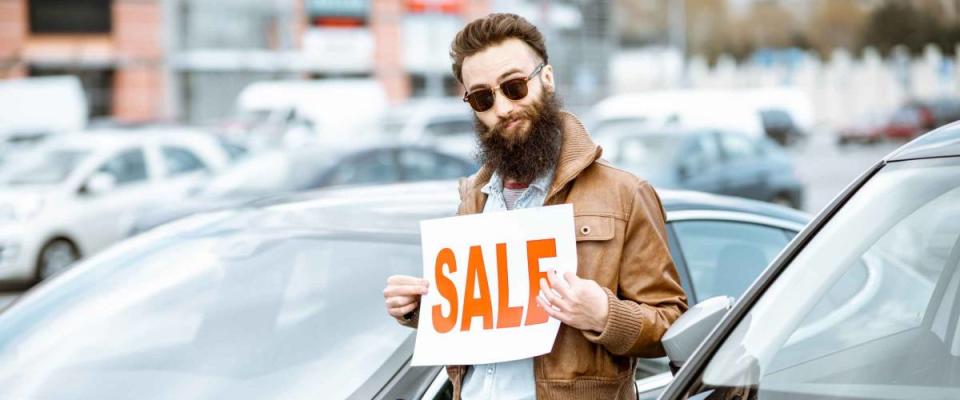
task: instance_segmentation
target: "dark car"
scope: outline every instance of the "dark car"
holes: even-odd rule
[[[777,108],[770,108],[766,109],[761,109],[759,112],[762,124],[766,135],[781,145],[786,146],[796,145],[806,139],[806,135],[795,123],[790,113],[785,110]]]
[[[953,124],[924,135],[887,156],[858,179],[813,221],[781,254],[728,312],[711,298],[681,317],[662,339],[672,362],[683,365],[676,379],[663,394],[662,399],[748,398],[752,399],[960,399],[960,213],[960,124]],[[697,337],[712,331],[702,345]],[[715,328],[716,315],[723,317]]]
[[[799,209],[803,206],[803,186],[796,174],[791,159],[778,145],[768,138],[756,138],[729,132],[715,130],[628,128],[624,125],[618,125],[618,130],[598,132],[595,136],[604,149],[604,157],[614,164],[650,181],[655,187],[698,191],[742,197],[775,203]]]
[[[440,367],[410,367],[415,332],[396,323],[383,309],[382,285],[393,274],[418,275],[422,273],[419,220],[455,215],[458,199],[455,181],[337,189],[254,201],[245,207],[194,216],[144,233],[85,261],[28,292],[0,316],[0,382],[6,395],[16,398],[71,399],[157,399],[190,398],[194,399],[443,398],[449,387]],[[669,244],[691,304],[715,294],[738,296],[808,220],[806,215],[782,207],[746,200],[687,192],[660,191],[668,221]],[[670,378],[665,362],[648,359],[638,373],[642,389],[661,388]]]
[[[447,179],[470,175],[478,169],[473,162],[462,157],[441,152],[432,148],[413,145],[390,145],[359,148],[327,145],[301,148],[268,150],[254,156],[214,178],[191,197],[172,204],[157,204],[146,209],[135,221],[131,236],[157,226],[195,213],[233,207],[263,196],[289,192],[298,192],[344,185],[367,185]]]

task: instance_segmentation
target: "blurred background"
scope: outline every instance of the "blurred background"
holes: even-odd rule
[[[450,74],[449,42],[464,23],[493,11],[523,14],[543,31],[565,106],[582,118],[611,161],[652,181],[656,187],[695,190],[764,200],[813,213],[821,209],[853,179],[899,144],[960,117],[960,0],[229,0],[0,0],[0,260],[6,278],[32,282],[123,239],[185,215],[235,206],[259,197],[338,186],[456,178],[476,171],[472,113],[460,100],[464,91]]]

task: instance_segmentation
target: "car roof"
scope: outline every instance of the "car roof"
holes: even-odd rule
[[[910,142],[887,156],[886,161],[891,162],[918,159],[960,156],[960,120],[932,131]]]
[[[420,220],[454,216],[459,200],[457,181],[429,181],[364,187],[328,189],[303,193],[286,194],[262,198],[249,203],[248,207],[271,210],[302,211],[304,215],[324,214],[323,226],[364,226],[368,229],[415,233]],[[784,207],[752,200],[689,191],[657,190],[666,213],[682,211],[718,211],[751,214],[786,221],[804,226],[810,219],[809,215]],[[307,226],[318,226],[319,221],[313,221]],[[352,221],[364,223],[351,224]]]

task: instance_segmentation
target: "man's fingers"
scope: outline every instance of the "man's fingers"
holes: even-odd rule
[[[393,275],[387,278],[387,282],[388,286],[393,285],[411,285],[428,286],[430,282],[425,279],[415,277],[411,276],[401,275]]]
[[[537,301],[541,308],[543,308],[548,315],[562,322],[566,323],[566,316],[562,312],[558,310],[540,296],[537,296]]]
[[[391,308],[388,311],[390,315],[396,318],[400,318],[413,311],[419,306],[419,302],[414,302],[416,303],[411,303],[401,307]]]
[[[419,303],[419,296],[395,296],[387,299],[386,302],[388,308],[396,308],[405,306],[412,303]]]
[[[540,284],[540,291],[541,295],[549,304],[558,309],[564,311],[569,311],[569,306],[565,300],[557,295],[550,287],[546,286],[546,281],[541,277]]]
[[[422,295],[427,293],[428,289],[426,286],[416,285],[388,285],[383,292],[385,298],[388,298],[396,296],[405,296]]]
[[[549,280],[550,287],[564,299],[570,298],[569,284],[560,277],[555,270],[546,273]]]

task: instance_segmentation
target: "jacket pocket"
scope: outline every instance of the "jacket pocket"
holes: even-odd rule
[[[595,215],[575,215],[574,222],[576,233],[576,241],[605,241],[613,238],[615,229],[615,220],[613,216]]]

